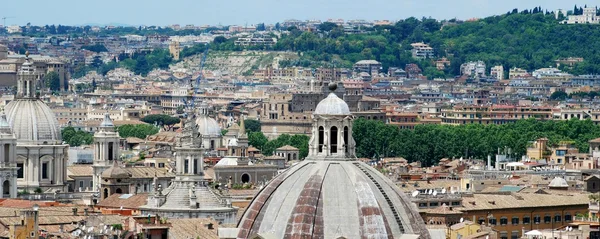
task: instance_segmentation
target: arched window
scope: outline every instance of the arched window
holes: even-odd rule
[[[478,224],[482,225],[483,223],[484,225],[485,219],[484,217],[483,217],[479,217],[478,220]]]
[[[321,127],[319,127],[318,140],[318,152],[322,152],[323,151],[324,137],[324,129],[321,125]]]
[[[541,218],[540,215],[535,215],[534,218],[534,224],[539,224],[541,222]]]
[[[337,153],[338,137],[338,128],[335,126],[333,126],[332,128],[331,126],[330,137],[331,153]]]
[[[109,195],[108,196],[109,193],[107,188],[105,188],[104,191],[104,195],[103,199],[106,199]]]
[[[488,220],[488,224],[492,225],[496,225],[497,223],[497,222],[496,218],[492,217],[489,217]]]
[[[113,142],[109,142],[108,145],[108,160],[111,161],[113,160],[113,150],[114,144]]]
[[[117,188],[115,191],[116,194],[122,194],[122,189],[121,188]]]
[[[348,153],[349,137],[349,131],[347,126],[345,126],[344,128],[343,137],[345,146],[346,144],[345,151],[347,153]]]

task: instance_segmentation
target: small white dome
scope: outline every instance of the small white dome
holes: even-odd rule
[[[550,182],[549,187],[555,187],[553,188],[560,187],[568,187],[568,184],[566,180],[562,178],[558,177],[556,177]]]
[[[52,111],[46,104],[39,100],[27,99],[18,99],[13,101],[12,101],[6,105],[6,111],[7,119],[18,141],[48,141],[49,144],[52,141],[61,141],[61,133],[59,125],[54,113]]]
[[[221,134],[221,129],[217,122],[213,119],[205,115],[201,115],[196,119],[196,123],[198,126],[198,132],[204,136],[220,136]]]
[[[346,102],[333,93],[331,93],[317,105],[316,109],[313,114],[318,115],[349,115],[351,114],[348,106]]]

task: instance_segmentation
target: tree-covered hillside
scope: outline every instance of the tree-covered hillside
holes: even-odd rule
[[[552,13],[544,12],[538,9],[519,12],[516,9],[504,15],[489,17],[475,21],[459,23],[454,20],[439,22],[433,19],[423,19],[409,18],[398,22],[392,26],[377,26],[365,34],[344,35],[341,28],[335,28],[329,31],[311,32],[301,32],[295,29],[281,38],[275,47],[276,50],[286,50],[302,52],[304,60],[321,61],[330,61],[340,59],[338,64],[348,66],[359,60],[368,59],[375,59],[381,62],[385,68],[392,66],[402,67],[407,63],[417,63],[424,69],[425,73],[431,76],[441,75],[434,68],[431,60],[419,61],[412,58],[410,53],[411,43],[424,42],[435,48],[437,57],[446,57],[453,63],[444,73],[448,75],[458,75],[460,71],[460,64],[469,61],[483,60],[489,68],[495,65],[503,65],[506,71],[513,66],[532,70],[544,67],[556,66],[554,60],[567,57],[583,57],[586,61],[567,71],[577,74],[600,73],[600,57],[597,52],[600,47],[600,26],[587,24],[570,25],[560,24]],[[293,66],[303,61],[288,63]]]

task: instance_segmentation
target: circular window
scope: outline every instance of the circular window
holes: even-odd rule
[[[120,183],[121,181],[121,179],[117,179],[117,183]]]

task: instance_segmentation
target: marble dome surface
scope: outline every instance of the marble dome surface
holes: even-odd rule
[[[312,161],[306,160],[294,166],[276,177],[258,193],[244,213],[238,225],[239,231],[238,238],[245,238],[258,234],[271,234],[277,238],[303,238],[307,237],[318,238],[401,238],[405,234],[418,235],[423,239],[431,238],[416,207],[404,193],[400,191],[394,183],[373,168],[364,163],[357,161]]]
[[[320,115],[349,115],[351,114],[348,106],[346,102],[333,93],[331,93],[317,105],[316,109],[313,114]]]
[[[14,134],[19,142],[36,142],[41,143],[46,142],[50,144],[55,143],[62,143],[61,131],[57,120],[52,110],[42,101],[35,99],[16,99],[6,105],[5,109],[7,120],[11,127]]]
[[[204,136],[220,136],[221,134],[221,129],[219,125],[216,120],[206,115],[201,115],[197,118],[196,123],[198,126],[198,132]]]

